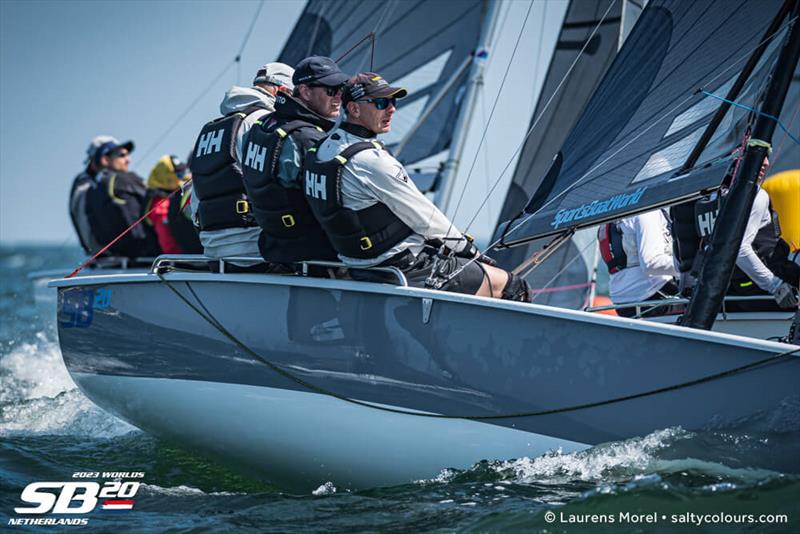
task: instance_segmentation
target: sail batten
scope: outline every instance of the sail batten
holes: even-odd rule
[[[561,167],[539,186],[519,228],[504,241],[510,243],[531,240],[571,228],[581,228],[692,196],[719,186],[727,170],[726,158],[739,142],[749,119],[748,110],[730,108],[694,167],[684,174],[678,173],[722,102],[714,102],[699,90],[722,91],[742,70],[783,4],[782,0],[764,0],[760,2],[709,0],[690,2],[655,0],[650,2],[561,148]],[[787,28],[785,23],[773,38],[739,95],[738,100],[747,107],[755,105],[762,89],[761,84],[774,64],[781,36]]]

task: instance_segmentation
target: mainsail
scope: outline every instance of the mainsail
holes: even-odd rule
[[[500,216],[500,221],[508,220],[521,211],[534,191],[538,188],[552,161],[578,119],[582,110],[616,55],[621,31],[621,14],[624,3],[617,0],[603,0],[595,1],[573,0],[567,9],[561,31],[530,124],[533,129],[523,146]],[[542,265],[525,276],[533,289],[536,303],[579,309],[588,304],[592,274],[596,260],[596,248],[593,244],[594,235],[577,235],[561,248]],[[527,245],[498,251],[492,254],[502,267],[512,269],[544,245],[546,241],[535,241]],[[494,234],[505,228],[500,224]],[[629,22],[632,27],[635,16]]]
[[[373,68],[393,84],[409,89],[409,97],[399,101],[391,132],[382,138],[391,150],[403,140],[403,149],[399,159],[409,167],[412,178],[422,180],[436,174],[436,168],[426,168],[423,161],[447,150],[452,140],[454,123],[458,115],[466,81],[465,68],[478,43],[489,0],[430,0],[412,1],[342,0],[311,0],[301,15],[278,60],[293,65],[303,58],[315,54],[340,59],[370,31],[375,33],[374,59],[371,45],[367,40],[339,62],[343,71],[352,74],[370,69],[370,62],[374,60]],[[457,82],[440,100],[434,101],[440,89],[455,77]],[[415,128],[421,117],[425,117],[424,128]]]
[[[684,173],[680,170],[745,65],[764,38],[768,47],[735,99],[740,106],[752,107],[757,103],[786,29],[786,23],[771,35],[764,35],[784,2],[780,0],[747,1],[711,0],[692,2],[658,0],[649,3],[525,209],[507,225],[505,243],[523,242],[576,228],[587,227],[694,196],[719,186],[730,164],[730,152],[737,144],[730,139],[740,140],[749,111],[739,106],[731,107],[693,167]]]

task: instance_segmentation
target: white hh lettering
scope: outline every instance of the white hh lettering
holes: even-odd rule
[[[264,166],[267,148],[251,142],[248,145],[247,154],[245,160],[245,165],[262,172],[264,171]]]
[[[224,133],[224,129],[220,129],[214,132],[207,132],[200,137],[195,157],[199,157],[213,153],[221,150],[222,141]]]
[[[702,237],[707,237],[711,235],[713,231],[715,224],[715,216],[713,212],[701,213],[703,214],[698,215],[698,226],[700,233]]]
[[[306,189],[306,195],[315,198],[323,200],[327,200],[326,187],[326,176],[310,172],[307,171],[305,175]]]

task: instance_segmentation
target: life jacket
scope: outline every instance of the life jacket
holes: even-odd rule
[[[270,117],[250,130],[245,143],[243,170],[244,183],[251,202],[252,213],[263,231],[259,240],[259,250],[266,261],[281,263],[289,263],[307,260],[337,260],[337,255],[326,234],[311,211],[303,189],[303,175],[301,170],[296,183],[289,187],[279,181],[279,159],[284,142],[289,136],[304,153],[324,136],[324,129],[303,120],[276,120]]]
[[[349,160],[363,150],[372,149],[385,150],[383,144],[377,141],[353,143],[332,159],[324,162],[318,161],[316,157],[317,146],[309,149],[305,159],[304,168],[305,183],[304,192],[311,209],[338,253],[347,257],[361,259],[376,258],[393,247],[407,237],[413,234],[412,230],[385,205],[379,202],[363,210],[353,210],[343,206],[341,195],[341,174],[344,167]]]
[[[623,269],[639,265],[638,258],[638,250],[634,241],[633,236],[629,237],[622,232],[617,222],[610,222],[599,227],[597,237],[602,258],[607,267],[610,274],[616,273]]]
[[[672,224],[673,250],[674,256],[677,260],[679,272],[683,273],[687,273],[691,272],[698,254],[701,247],[701,239],[696,230],[697,226],[695,216],[695,201],[691,201],[680,204],[671,206],[670,213]]]
[[[236,134],[244,118],[253,113],[264,108],[253,106],[241,112],[235,112],[209,122],[201,130],[191,155],[190,167],[193,177],[194,194],[199,201],[197,215],[201,231],[210,231],[236,227],[247,227],[258,226],[252,214],[250,204],[242,179],[242,172],[240,164],[236,159]]]
[[[156,190],[150,189],[147,194],[147,201],[144,208],[145,213],[152,212],[144,221],[152,227],[156,234],[163,253],[172,254],[203,254],[203,249],[195,228],[189,219],[182,214],[181,195],[176,194],[160,204],[155,204],[165,197],[156,194]]]
[[[140,217],[146,200],[146,188],[141,178],[133,173],[118,173],[111,171],[102,171],[86,193],[86,213],[94,235],[103,246],[116,238]],[[161,252],[156,236],[151,226],[138,224],[108,249],[111,254],[131,258],[156,256]]]
[[[88,169],[75,178],[71,187],[69,202],[70,217],[80,243],[82,247],[87,254],[92,254],[102,248],[96,237],[93,233],[91,225],[88,219],[86,208],[86,196],[88,191],[94,182],[94,175],[90,174]]]
[[[170,198],[167,218],[170,229],[173,236],[182,250],[186,254],[202,254],[204,250],[199,238],[197,229],[192,222],[189,217],[185,214],[189,207],[185,205],[189,197],[183,198],[177,194]]]
[[[718,193],[713,193],[694,202],[692,207],[693,213],[693,226],[694,240],[687,237],[681,241],[686,241],[686,255],[682,248],[679,263],[682,267],[690,258],[692,263],[691,270],[694,276],[698,276],[703,257],[702,253],[712,236],[722,199]],[[756,254],[768,268],[772,262],[772,256],[779,244],[779,231],[775,223],[775,215],[770,202],[769,210],[771,222],[759,229],[752,243],[753,249]],[[734,266],[730,286],[745,287],[755,284],[738,266]],[[689,251],[690,247],[688,245],[692,240],[698,244],[693,255]]]

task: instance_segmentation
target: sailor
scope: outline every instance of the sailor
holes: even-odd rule
[[[391,86],[378,74],[367,72],[351,78],[346,85],[342,99],[346,109],[346,121],[317,146],[309,149],[304,166],[305,179],[304,191],[312,210],[324,229],[342,261],[352,267],[393,266],[403,270],[410,285],[432,287],[448,291],[529,302],[529,291],[526,283],[518,277],[479,260],[486,261],[468,237],[461,233],[417,188],[403,167],[377,139],[377,135],[389,132],[397,100],[407,95],[406,89]],[[437,250],[446,248],[452,254],[440,255]]]
[[[221,117],[211,121],[202,128],[190,157],[190,166],[193,176],[193,191],[191,197],[191,204],[193,216],[200,229],[200,240],[203,245],[205,255],[214,258],[237,256],[259,257],[258,242],[261,231],[253,215],[251,205],[242,180],[243,140],[248,131],[264,116],[274,111],[275,96],[280,88],[291,91],[293,68],[281,63],[268,63],[258,70],[251,88],[234,86],[225,94],[220,106]],[[269,269],[260,262],[232,262],[246,270],[264,271]]]
[[[763,188],[759,187],[750,212],[728,291],[729,295],[744,296],[773,295],[775,302],[753,301],[735,301],[726,303],[726,311],[767,311],[779,309],[794,309],[798,307],[797,289],[800,278],[800,267],[789,259],[790,247],[780,236],[780,227],[777,223],[778,214],[774,212],[769,194]],[[684,293],[690,293],[702,261],[702,252],[712,235],[721,201],[725,193],[724,188],[721,196],[716,192],[695,202],[683,204],[672,208],[676,217],[675,250],[678,257]],[[794,207],[787,210],[787,216],[797,207],[790,201]],[[763,177],[769,161],[761,172]]]
[[[244,181],[254,216],[262,230],[258,246],[262,256],[268,262],[287,264],[307,260],[337,260],[336,253],[324,232],[310,210],[303,191],[302,163],[308,149],[320,141],[331,128],[340,110],[342,89],[349,76],[343,73],[331,58],[312,56],[301,61],[295,68],[293,79],[294,89],[292,95],[280,91],[276,96],[275,113],[263,118],[249,133],[245,141],[243,167]]]
[[[139,219],[146,196],[146,188],[141,177],[129,171],[130,155],[134,148],[133,141],[122,143],[110,136],[98,136],[92,142],[87,152],[87,169],[73,181],[70,199],[71,216],[85,251],[90,254],[96,253],[119,236]],[[156,236],[152,229],[146,226],[134,225],[130,231],[112,245],[105,254],[131,258],[156,256],[160,253]]]
[[[149,213],[145,220],[155,231],[162,252],[168,254],[202,254],[203,249],[184,202],[185,198],[178,190],[192,177],[187,164],[175,155],[164,155],[158,161],[149,174],[147,185],[147,199],[143,213]]]
[[[672,239],[667,217],[663,211],[659,209],[609,223],[600,227],[598,231],[598,239],[602,257],[610,272],[609,291],[611,300],[616,305],[655,300],[662,300],[678,294],[678,288],[674,281],[677,271],[674,264],[672,250]],[[674,311],[671,306],[644,307],[643,317],[663,315]],[[636,316],[636,308],[631,306],[616,309],[619,316],[630,317]]]

